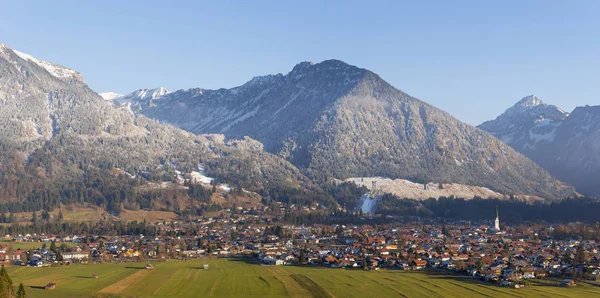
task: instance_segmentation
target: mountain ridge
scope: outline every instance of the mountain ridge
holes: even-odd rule
[[[600,159],[596,156],[600,155],[600,106],[593,106],[577,107],[573,112],[568,113],[558,107],[541,103],[537,105],[515,109],[523,100],[508,109],[494,120],[484,122],[479,127],[491,133],[511,146],[516,150],[531,158],[558,178],[575,186],[577,190],[587,195],[600,196],[600,190],[597,186],[600,181],[597,177],[600,173]]]
[[[277,154],[291,162],[316,181],[326,181],[331,178],[343,179],[351,177],[372,176],[407,179],[418,182],[436,181],[487,187],[503,193],[536,195],[555,198],[574,194],[572,188],[555,180],[545,171],[486,132],[459,121],[447,113],[396,89],[373,72],[332,59],[317,63],[302,62],[296,65],[288,74],[257,77],[236,88],[211,90],[197,88],[177,91],[160,97],[136,112],[194,133],[222,133],[229,138],[251,137],[263,143],[267,151]]]

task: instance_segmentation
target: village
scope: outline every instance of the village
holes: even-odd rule
[[[218,217],[203,218],[192,222],[154,223],[159,235],[5,235],[0,243],[0,263],[7,266],[53,267],[79,263],[157,262],[206,258],[245,258],[260,265],[285,266],[316,266],[362,270],[448,270],[455,274],[468,275],[478,281],[516,288],[527,286],[528,280],[549,278],[565,286],[574,286],[580,281],[594,283],[600,280],[600,244],[594,241],[577,239],[559,241],[552,239],[552,226],[538,230],[500,226],[498,215],[492,225],[464,221],[439,223],[428,222],[369,225],[319,225],[303,226],[267,224],[257,215],[239,214],[228,218]]]

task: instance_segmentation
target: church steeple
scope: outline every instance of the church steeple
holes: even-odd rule
[[[496,216],[494,228],[495,231],[498,232],[500,231],[499,221],[499,217],[498,208],[496,205]]]

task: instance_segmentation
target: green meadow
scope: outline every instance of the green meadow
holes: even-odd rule
[[[137,263],[119,264],[76,265],[48,268],[9,267],[9,273],[16,287],[22,281],[29,297],[181,297],[587,297],[600,296],[600,287],[584,284],[570,288],[566,288],[534,282],[525,289],[511,289],[474,281],[467,277],[451,275],[440,271],[418,271],[408,272],[381,270],[377,271],[365,271],[358,269],[337,269],[310,267],[280,266],[263,266],[235,259],[206,259],[208,260],[176,261],[153,263],[155,269],[149,270],[144,268],[145,264]],[[43,290],[44,285],[53,282],[57,284],[55,290]],[[209,264],[209,269],[203,270],[203,264]],[[99,278],[91,278],[96,273]]]
[[[15,249],[19,249],[24,250],[37,249],[42,247],[44,243],[40,242],[15,242],[8,240],[0,240],[0,245],[12,246],[14,250]],[[74,247],[77,245],[74,243],[70,242],[66,242],[67,247]],[[50,247],[51,243],[45,243],[48,248]],[[57,246],[59,246],[63,243],[56,243]]]

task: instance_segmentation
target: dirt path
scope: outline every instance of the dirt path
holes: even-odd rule
[[[127,289],[130,286],[142,280],[152,272],[151,270],[140,269],[133,274],[117,282],[106,287],[99,291],[99,293],[121,293]]]

